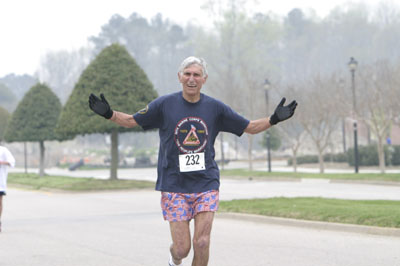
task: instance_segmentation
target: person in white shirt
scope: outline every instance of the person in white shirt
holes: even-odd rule
[[[8,166],[9,167],[14,167],[15,165],[15,159],[9,150],[5,147],[0,145],[0,233],[1,231],[1,218],[3,206],[3,196],[6,195],[7,185]]]

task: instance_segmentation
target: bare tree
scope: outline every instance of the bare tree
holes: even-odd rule
[[[279,124],[279,132],[283,137],[285,141],[285,146],[291,150],[292,154],[292,163],[294,172],[297,172],[297,156],[302,144],[306,141],[307,133],[302,125],[298,119],[298,112],[296,112],[292,119],[289,120],[284,123]],[[285,88],[285,94],[291,96],[291,98],[298,99],[296,88],[290,85]]]
[[[399,84],[395,69],[386,61],[381,61],[372,65],[366,66],[359,70],[360,84],[362,92],[359,96],[359,102],[358,115],[371,129],[376,138],[380,172],[385,173],[385,161],[384,146],[387,135],[388,136],[390,127],[394,120],[397,114],[395,110],[397,104],[394,100],[399,89]]]
[[[307,136],[306,131],[305,131],[303,126],[298,122],[296,117],[296,113],[293,118],[280,125],[279,131],[283,136],[285,140],[286,145],[289,147],[292,152],[292,159],[293,171],[297,173],[297,158],[298,152],[301,146],[306,140]]]
[[[310,137],[316,148],[318,155],[320,173],[324,173],[324,162],[323,155],[326,149],[329,145],[331,141],[331,137],[334,131],[338,128],[339,116],[336,110],[336,102],[332,98],[339,83],[339,80],[336,75],[333,75],[328,78],[324,78],[317,76],[302,85],[301,89],[302,93],[298,95],[299,99],[299,104],[297,112],[300,122]]]

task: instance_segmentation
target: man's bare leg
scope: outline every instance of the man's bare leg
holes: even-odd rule
[[[171,235],[173,243],[171,245],[170,250],[173,260],[174,264],[178,265],[181,264],[182,260],[183,259],[188,256],[191,246],[191,239],[190,232],[189,221],[182,221],[178,222],[170,222],[170,227]]]
[[[210,237],[214,215],[214,212],[199,212],[195,217],[195,224],[193,241],[194,255],[192,266],[207,266],[209,258]]]

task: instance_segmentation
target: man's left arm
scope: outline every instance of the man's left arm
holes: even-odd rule
[[[267,118],[263,118],[255,120],[251,120],[245,130],[243,131],[249,134],[257,134],[261,132],[266,130],[271,127],[270,120],[270,119],[268,116]]]
[[[244,132],[251,134],[256,134],[266,130],[272,126],[280,122],[288,119],[293,116],[294,113],[297,106],[297,102],[296,101],[292,101],[291,103],[286,106],[284,106],[286,99],[282,98],[281,102],[279,104],[276,108],[273,114],[269,117],[250,121]]]

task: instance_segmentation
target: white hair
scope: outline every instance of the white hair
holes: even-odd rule
[[[195,64],[200,66],[202,67],[203,77],[204,77],[208,76],[207,65],[206,61],[202,58],[198,58],[193,56],[191,56],[184,59],[179,68],[179,73],[183,75],[183,71],[190,66]]]

